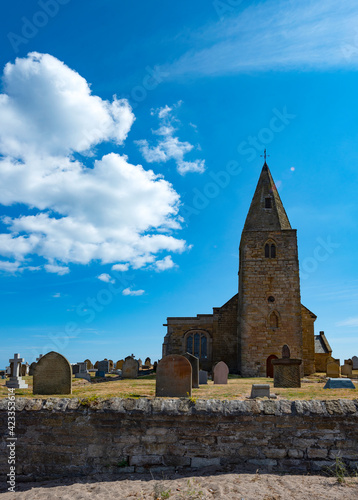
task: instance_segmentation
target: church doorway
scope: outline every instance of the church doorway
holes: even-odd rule
[[[266,365],[266,376],[269,378],[273,378],[274,373],[273,368],[272,361],[273,359],[277,359],[279,358],[275,355],[271,355],[267,358]]]

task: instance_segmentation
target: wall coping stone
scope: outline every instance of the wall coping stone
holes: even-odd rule
[[[140,414],[189,415],[204,415],[208,414],[220,416],[254,415],[277,416],[314,416],[331,417],[344,416],[358,417],[358,399],[352,400],[341,399],[333,400],[232,400],[198,399],[194,402],[187,398],[137,398],[118,398],[102,399],[54,398],[41,399],[16,397],[16,412],[38,411],[59,412],[72,411],[88,413],[89,411],[100,412],[110,412],[134,414]],[[7,411],[9,398],[0,399],[0,411]]]

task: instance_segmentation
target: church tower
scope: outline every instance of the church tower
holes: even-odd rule
[[[247,217],[241,237],[240,248],[238,314],[238,368],[241,375],[246,377],[261,376],[272,376],[271,360],[281,356],[283,346],[288,344],[292,358],[303,358],[302,308],[301,304],[298,255],[296,231],[291,226],[267,164],[265,161]]]

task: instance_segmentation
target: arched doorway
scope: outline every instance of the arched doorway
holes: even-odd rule
[[[277,359],[279,358],[275,355],[271,355],[267,358],[266,365],[266,376],[269,378],[273,378],[274,372],[272,362],[273,359]]]

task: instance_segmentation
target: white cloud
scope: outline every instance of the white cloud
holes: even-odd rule
[[[187,52],[176,61],[161,68],[175,80],[179,76],[198,75],[217,75],[258,71],[303,69],[358,68],[358,12],[355,0],[348,0],[338,3],[334,0],[303,0],[299,2],[281,0],[268,2],[253,3],[245,8],[243,3],[237,13],[201,29],[193,34],[192,45],[195,49]]]
[[[69,273],[70,271],[68,267],[66,266],[62,266],[51,264],[46,264],[44,267],[47,272],[56,274],[60,275],[64,275]]]
[[[7,205],[25,204],[32,209],[33,214],[2,218],[8,232],[0,234],[0,255],[16,262],[0,263],[0,268],[12,272],[26,268],[35,269],[29,265],[29,257],[38,256],[45,260],[44,268],[49,272],[66,275],[70,263],[87,264],[94,260],[104,263],[122,262],[122,266],[141,267],[154,261],[156,253],[162,251],[182,252],[185,248],[185,241],[174,237],[172,231],[181,227],[178,214],[179,196],[168,181],[139,165],[130,164],[126,156],[112,153],[97,159],[89,159],[95,152],[94,147],[102,141],[111,141],[122,145],[135,118],[126,100],[105,101],[91,94],[89,85],[80,75],[55,58],[47,54],[33,53],[6,66],[4,73],[4,94],[0,94],[0,204]]]
[[[115,283],[115,279],[112,278],[109,274],[105,273],[101,274],[97,277],[101,281],[114,284]]]
[[[114,264],[111,269],[115,271],[119,271],[122,272],[128,271],[129,268],[129,264]]]
[[[340,322],[336,323],[336,326],[356,327],[358,327],[358,317],[349,317],[351,318],[347,318],[347,319]]]
[[[123,290],[122,293],[125,296],[139,296],[144,294],[146,292],[143,290],[132,290],[131,288],[127,288]]]
[[[21,263],[16,261],[14,262],[0,260],[0,271],[4,271],[8,273],[15,273],[19,270]]]
[[[55,298],[60,298],[61,297],[61,293],[58,292],[58,293],[53,294],[52,297]]]
[[[156,145],[150,146],[146,139],[135,141],[139,148],[143,156],[148,163],[160,162],[164,163],[172,159],[176,162],[178,172],[182,175],[191,172],[203,173],[205,170],[205,160],[197,160],[190,162],[184,160],[184,156],[195,148],[188,142],[181,142],[179,138],[174,136],[176,130],[173,125],[173,122],[177,121],[172,115],[172,108],[166,105],[165,107],[154,110],[150,114],[157,115],[160,123],[159,129],[152,131],[152,133],[161,137]],[[180,101],[176,107],[182,103]]]
[[[165,259],[159,260],[157,260],[154,265],[155,269],[158,271],[163,271],[177,266],[176,265],[172,260],[172,257],[169,255],[164,258]]]

